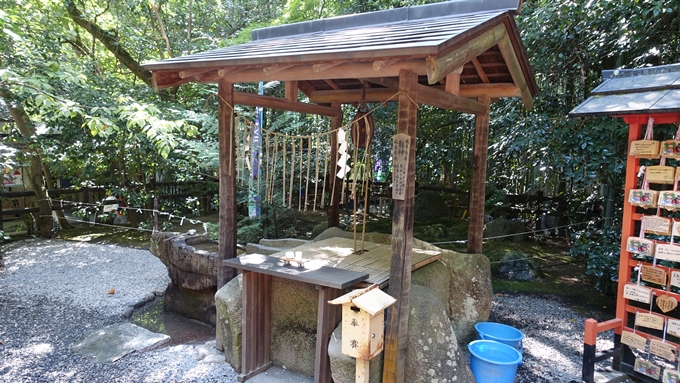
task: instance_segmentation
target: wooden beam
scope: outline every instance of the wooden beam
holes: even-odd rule
[[[482,66],[477,57],[476,57],[471,60],[473,65],[475,68],[479,76],[483,83],[489,83],[489,80]]]
[[[298,100],[298,81],[286,81],[285,84],[285,99],[290,102],[297,102]]]
[[[396,59],[384,60],[378,60],[374,61],[372,66],[375,71],[379,71],[386,67],[391,65],[394,64],[400,60],[401,59],[394,58]]]
[[[459,96],[466,98],[476,98],[483,94],[487,94],[492,98],[515,97],[521,97],[519,90],[513,83],[492,83],[484,84],[460,85]],[[310,87],[303,91],[309,98],[310,102],[317,104],[326,104],[334,100],[340,101],[342,103],[353,103],[360,102],[362,97],[362,89],[346,90],[330,90],[316,91]],[[390,102],[395,102],[399,100],[394,95],[399,91],[395,88],[374,88],[370,89],[366,89],[366,102],[384,102],[391,98]],[[429,86],[432,88],[446,90],[444,86]]]
[[[446,92],[440,89],[419,84],[416,88],[418,93],[418,103],[423,104],[430,105],[438,108],[456,111],[466,113],[478,114],[482,113],[486,110],[485,106],[478,102],[470,99]]]
[[[270,76],[279,72],[284,71],[290,68],[294,67],[294,65],[274,65],[266,67],[265,66],[262,70],[266,75]]]
[[[418,76],[413,72],[406,70],[402,70],[399,79],[399,102],[397,128],[397,133],[404,133],[410,135],[409,158],[406,179],[405,200],[394,200],[392,235],[392,255],[390,269],[390,277],[389,294],[398,300],[388,310],[386,318],[383,376],[383,383],[403,383],[407,343],[408,339],[408,324],[410,304],[411,265],[413,242],[414,199],[415,181],[416,132],[418,107]]]
[[[217,281],[217,290],[236,276],[236,269],[225,266],[223,260],[237,257],[237,237],[236,170],[234,111],[234,98],[233,83],[226,81],[221,81],[218,85],[218,110],[219,192],[219,216],[220,224],[217,266],[218,270]]]
[[[429,84],[435,84],[454,70],[486,51],[498,43],[506,34],[505,25],[500,24],[463,44],[455,46],[452,50],[434,57],[428,57],[426,60],[428,80]]]
[[[520,90],[521,96],[526,109],[530,111],[533,107],[533,101],[530,89],[514,49],[510,42],[508,34],[506,32],[498,44],[499,49],[504,59],[515,84]]]
[[[340,87],[333,81],[329,79],[327,79],[323,80],[335,90],[340,90]]]
[[[299,65],[290,67],[285,70],[271,73],[271,76],[264,73],[262,69],[256,68],[246,69],[232,75],[227,73],[224,79],[229,79],[235,83],[269,81],[277,80],[281,81],[300,80],[350,79],[363,78],[370,78],[378,75],[386,77],[398,77],[400,69],[407,69],[412,71],[419,75],[426,75],[427,71],[426,64],[424,59],[410,59],[408,60],[402,60],[397,64],[386,66],[378,72],[374,71],[372,62],[355,62],[345,63],[328,69],[318,73],[314,71],[311,65]],[[211,82],[212,78],[206,78],[204,82]]]
[[[445,91],[450,94],[459,95],[460,93],[460,76],[463,70],[462,66],[446,76],[445,87]]]
[[[482,244],[484,220],[485,191],[488,148],[489,117],[490,109],[490,99],[487,95],[483,95],[478,98],[479,103],[486,107],[485,113],[476,114],[473,155],[471,189],[470,194],[468,244],[467,252],[471,254],[482,253]]]
[[[189,69],[183,70],[179,72],[179,77],[182,79],[188,78],[199,75],[207,73],[212,71],[215,69],[209,69],[202,68],[198,69]]]
[[[326,106],[297,102],[291,102],[285,99],[270,96],[266,96],[242,92],[234,92],[234,102],[239,105],[256,106],[280,110],[292,111],[295,112],[309,114],[314,114],[333,117],[339,113],[338,110]]]
[[[341,62],[334,62],[332,63],[326,63],[314,64],[312,67],[313,71],[317,73],[322,72],[328,69],[332,68],[341,64]]]

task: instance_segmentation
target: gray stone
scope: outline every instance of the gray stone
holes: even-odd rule
[[[152,234],[150,242],[150,252],[155,256],[161,260],[168,267],[168,256],[170,252],[170,246],[172,238],[177,236],[181,233],[175,232],[157,232]]]
[[[441,261],[437,261],[416,270],[412,272],[411,283],[414,284],[426,287],[435,292],[440,299],[444,304],[446,308],[446,312],[451,313],[450,308],[451,306],[449,298],[451,279],[450,271],[445,263]]]
[[[509,220],[505,218],[498,218],[485,225],[484,230],[484,237],[494,240],[507,240],[511,239],[516,242],[524,241],[525,237],[525,234],[520,234],[526,232],[526,228],[523,222],[516,220]]]
[[[312,238],[314,238],[316,237],[328,229],[328,222],[324,222],[314,226],[314,227],[312,231]]]
[[[215,300],[216,288],[204,290],[193,290],[184,288],[176,284],[171,282],[166,289],[163,300],[164,309],[181,315],[185,317],[197,320],[215,327],[216,321],[216,315]]]
[[[332,380],[336,383],[355,383],[356,359],[342,353],[342,323],[341,323],[334,331],[329,342],[328,351],[331,367]],[[369,372],[369,383],[380,383],[382,380],[382,375],[383,359],[384,353],[380,353],[370,361]]]
[[[170,343],[171,339],[168,335],[154,333],[131,323],[125,322],[107,326],[89,333],[75,343],[72,347],[73,351],[83,356],[96,363],[115,362],[126,355],[136,351],[137,352],[149,351]]]
[[[353,233],[351,232],[345,231],[337,227],[330,227],[314,238],[311,242],[316,242],[327,239],[332,238],[353,238]]]
[[[215,298],[217,312],[216,333],[216,348],[224,352],[226,359],[231,366],[237,371],[241,371],[242,343],[242,275],[240,274],[230,281],[216,293]]]
[[[506,278],[515,280],[526,281],[532,281],[536,275],[535,268],[536,268],[536,264],[532,256],[522,252],[509,251],[504,254],[499,263],[499,274]]]
[[[223,363],[227,360],[226,359],[224,355],[216,355],[212,354],[214,355],[209,355],[204,358],[203,361],[207,363]]]
[[[180,235],[172,240],[172,244],[169,249],[168,264],[169,276],[174,283],[183,288],[191,290],[203,290],[216,289],[217,283],[217,253],[198,249],[191,245],[210,242],[208,236],[204,235],[191,236],[187,235]]]
[[[462,352],[450,323],[443,303],[431,289],[417,285],[411,285],[408,335],[408,342],[404,372],[404,382],[415,383],[426,383],[475,382],[466,358]]]

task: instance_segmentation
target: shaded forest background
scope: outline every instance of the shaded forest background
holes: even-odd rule
[[[251,29],[347,14],[423,4],[432,1],[350,0],[240,0],[128,0],[106,1],[76,0],[0,0],[0,102],[14,122],[4,126],[0,143],[0,169],[21,165],[27,166],[24,182],[40,193],[41,208],[50,209],[44,190],[54,187],[51,179],[67,179],[77,186],[108,185],[132,207],[149,203],[150,195],[139,188],[153,178],[177,182],[214,179],[217,167],[216,85],[187,84],[159,92],[152,90],[150,74],[140,64],[250,41]],[[595,203],[604,203],[605,185],[618,205],[622,200],[627,129],[619,119],[573,119],[566,116],[601,80],[601,70],[680,63],[680,18],[677,0],[579,0],[567,1],[527,0],[516,20],[540,89],[533,111],[526,111],[519,99],[505,99],[491,104],[487,215],[501,208],[506,194],[537,193],[567,197],[569,214],[581,214]],[[470,185],[474,117],[425,107],[420,111],[417,138],[417,184],[443,186],[465,194]],[[290,134],[308,134],[328,130],[329,122],[323,118],[266,110],[266,128]],[[600,233],[576,232],[577,252],[592,249],[594,237],[608,258],[619,247],[614,233],[620,232],[615,219],[608,228],[597,227]],[[377,135],[374,150],[378,159],[388,160],[390,147],[386,143],[395,132],[395,107],[388,106],[375,113]],[[284,95],[284,83],[265,83],[265,95]],[[47,234],[52,228],[51,218],[39,221],[39,230]],[[243,91],[256,92],[258,84],[239,84]],[[237,113],[254,117],[254,110],[244,107]],[[677,127],[659,127],[672,132]],[[348,119],[355,110],[346,109]]]

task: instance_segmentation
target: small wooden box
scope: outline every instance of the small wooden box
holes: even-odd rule
[[[632,205],[639,206],[645,208],[653,208],[657,206],[658,198],[658,191],[643,189],[631,189],[629,195],[628,202]]]
[[[358,359],[370,360],[381,352],[384,346],[384,309],[397,302],[394,298],[377,288],[370,287],[365,289],[355,290],[328,303],[334,304],[342,304],[342,353]]]
[[[680,158],[680,140],[668,140],[662,142],[661,146],[661,150],[660,154],[665,157],[670,158]]]
[[[660,147],[660,142],[652,140],[639,140],[631,142],[629,154],[638,158],[656,159],[660,157],[659,151]]]
[[[660,165],[656,166],[648,166],[646,169],[647,182],[657,184],[673,184],[675,180],[675,168],[670,166],[663,166]]]

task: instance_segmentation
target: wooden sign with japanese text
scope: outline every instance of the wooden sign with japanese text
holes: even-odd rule
[[[642,265],[641,270],[642,274],[641,275],[642,280],[664,286],[666,285],[666,279],[667,275],[665,270],[661,268],[648,265]]]
[[[624,292],[623,294],[624,298],[644,303],[651,303],[652,290],[643,286],[638,285],[634,284],[626,284],[624,287]]]
[[[671,278],[670,283],[671,285],[676,287],[680,287],[680,271],[672,271],[671,274]]]
[[[671,220],[667,218],[655,216],[644,216],[644,233],[651,233],[661,235],[669,235],[671,231]]]
[[[675,179],[675,168],[670,166],[662,166],[648,166],[646,170],[647,180],[649,183],[662,184],[673,184]]]
[[[666,260],[676,262],[680,262],[680,246],[673,245],[667,244],[660,244],[655,247],[655,258],[658,260]]]
[[[661,357],[671,361],[676,361],[677,348],[669,343],[666,343],[661,340],[655,339],[650,339],[650,352],[653,354]]]
[[[646,345],[647,339],[644,337],[629,331],[624,330],[621,335],[621,343],[625,344],[629,346],[643,351],[646,349]]]
[[[649,313],[644,313],[638,312],[636,315],[635,325],[637,326],[655,329],[663,330],[664,326],[664,317],[656,315]]]
[[[674,319],[668,319],[667,327],[666,330],[667,334],[673,335],[677,337],[680,337],[680,320]]]
[[[639,140],[631,142],[629,153],[637,158],[643,158],[654,159],[660,157],[659,153],[660,149],[660,142],[652,140]]]
[[[656,302],[657,306],[661,309],[662,312],[666,313],[673,310],[677,307],[678,303],[676,299],[675,298],[670,296],[664,295],[665,296],[661,296],[657,297]]]
[[[404,200],[406,196],[406,190],[409,161],[411,138],[408,134],[400,133],[393,136],[392,156],[393,160],[393,177],[392,198],[396,200]]]

